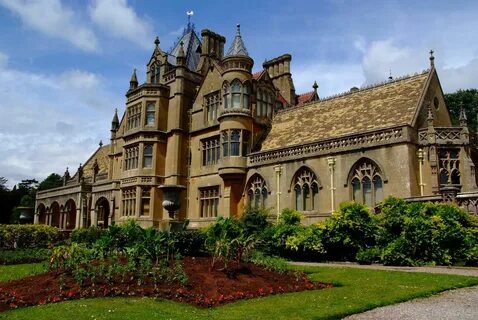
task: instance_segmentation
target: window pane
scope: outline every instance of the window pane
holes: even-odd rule
[[[261,193],[259,189],[256,189],[255,191],[254,206],[257,207],[260,205],[261,201]]]
[[[232,93],[241,93],[241,85],[239,81],[234,81],[231,86],[231,89]]]
[[[361,185],[358,179],[354,179],[352,180],[353,194],[353,200],[357,202],[362,203],[361,192]]]
[[[383,200],[383,192],[382,181],[381,177],[377,175],[377,176],[374,177],[374,181],[375,199],[375,205]]]
[[[249,97],[249,95],[245,95],[243,96],[244,102],[243,108],[248,109],[250,108]]]
[[[308,185],[304,185],[303,190],[304,195],[303,196],[303,209],[306,210],[310,210],[310,190]]]
[[[232,107],[235,108],[239,108],[241,106],[240,103],[240,99],[241,95],[237,93],[233,93],[232,98]]]
[[[296,210],[302,210],[302,191],[300,186],[298,185],[296,185],[294,189],[295,191],[295,196]]]
[[[231,134],[231,156],[239,156],[240,154],[239,150],[240,142],[240,131],[236,130],[233,130]]]
[[[363,188],[364,202],[367,206],[371,207],[373,206],[372,199],[372,194],[371,181],[368,177],[364,177],[362,181]]]

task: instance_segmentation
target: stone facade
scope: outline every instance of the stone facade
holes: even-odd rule
[[[225,37],[206,29],[201,31],[201,39],[189,24],[182,36],[170,52],[163,52],[156,38],[153,53],[147,65],[146,83],[139,84],[134,70],[126,96],[126,109],[121,120],[115,112],[112,122],[110,144],[100,147],[72,177],[65,171],[64,187],[37,193],[35,223],[51,224],[65,230],[95,225],[103,227],[134,218],[142,225],[164,228],[171,217],[166,208],[179,220],[189,219],[191,229],[205,226],[219,216],[240,216],[248,205],[269,207],[273,215],[279,214],[282,208],[291,207],[303,212],[307,224],[329,216],[342,201],[355,200],[374,207],[389,194],[414,201],[456,201],[475,214],[478,196],[474,164],[478,159],[475,146],[476,136],[467,128],[466,117],[462,112],[459,126],[452,126],[435,67],[433,54],[430,58],[430,68],[422,72],[359,89],[355,87],[348,92],[327,98],[319,98],[316,82],[312,92],[296,95],[290,68],[292,56],[285,54],[263,63],[262,70],[252,73],[254,61],[250,58],[239,29],[228,51],[224,53]]]

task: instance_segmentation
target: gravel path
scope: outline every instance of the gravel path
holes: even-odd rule
[[[449,319],[472,320],[478,319],[478,286],[447,291],[436,295],[429,298],[417,299],[393,305],[378,308],[362,313],[354,315],[344,318],[348,320],[377,320],[381,319],[394,320],[410,319],[417,320],[434,319],[432,320]]]
[[[446,291],[428,298],[423,298],[378,308],[362,313],[357,314],[344,318],[348,320],[400,320],[404,319],[417,320],[426,320],[430,319],[437,320],[445,319],[478,320],[478,286],[465,288]],[[353,263],[316,263],[292,262],[293,265],[335,267],[345,267],[366,269],[411,272],[419,272],[449,274],[471,276],[478,276],[478,268],[436,267],[392,267],[380,265],[360,265]]]

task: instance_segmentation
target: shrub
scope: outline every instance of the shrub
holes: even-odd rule
[[[100,228],[96,226],[91,226],[87,228],[77,229],[75,229],[71,234],[71,242],[90,244],[90,245],[94,243],[106,233],[106,230]]]
[[[60,240],[61,236],[59,231],[57,228],[41,224],[36,224],[34,225],[0,225],[0,248],[6,249],[25,248],[46,248]]]
[[[371,247],[373,248],[361,249],[357,252],[356,259],[356,261],[360,264],[370,264],[380,262],[381,256],[381,249],[377,247]]]
[[[371,214],[369,210],[365,205],[353,202],[343,202],[340,206],[322,225],[323,230],[322,235],[322,241],[328,260],[344,260],[353,261],[358,251],[372,247],[376,245],[378,230],[378,225],[376,217]]]
[[[237,242],[234,240],[238,238],[242,235],[242,230],[239,221],[233,218],[228,218],[218,217],[215,223],[212,224],[205,229],[206,239],[205,243],[207,249],[213,254],[212,267],[214,267],[216,262],[221,261],[224,263],[224,267],[227,268],[229,261],[237,256]]]
[[[382,212],[380,216],[380,225],[382,229],[379,241],[384,248],[382,255],[383,264],[400,265],[412,265],[435,264],[446,265],[461,262],[467,262],[477,244],[477,237],[474,233],[474,221],[469,214],[459,208],[455,205],[445,204],[419,203],[407,203],[399,199],[389,197],[384,201]]]
[[[179,232],[171,233],[172,238],[173,238],[175,243],[175,247],[178,253],[184,256],[199,256],[204,255],[206,250],[205,245],[205,240],[206,238],[204,233],[198,230],[187,230]]]
[[[240,220],[241,226],[245,235],[249,236],[250,235],[258,236],[268,227],[269,223],[267,219],[270,210],[259,207],[247,207],[243,215]]]
[[[248,261],[262,267],[267,270],[272,270],[277,272],[282,273],[289,271],[289,265],[286,259],[278,257],[266,255],[259,251],[255,251],[248,257]]]
[[[286,248],[290,250],[294,251],[298,254],[293,258],[298,258],[302,260],[318,260],[322,259],[325,252],[324,247],[322,241],[322,228],[316,224],[312,225],[298,228],[295,234],[289,236],[286,240]]]

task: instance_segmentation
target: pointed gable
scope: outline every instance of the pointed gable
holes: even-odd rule
[[[183,50],[185,51],[186,67],[190,70],[195,71],[199,65],[201,41],[196,33],[193,25],[189,23],[187,27],[183,30],[183,34],[178,40],[173,47],[169,52],[168,57],[168,62],[172,65],[176,65],[176,57],[178,57],[181,47],[181,41],[183,44]]]

